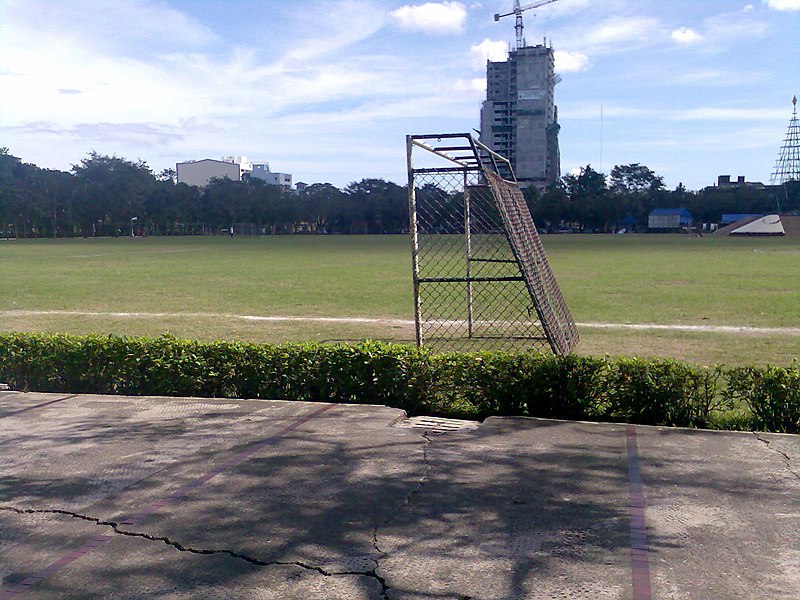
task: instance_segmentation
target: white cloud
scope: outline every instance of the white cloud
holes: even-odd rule
[[[172,123],[191,117],[210,120],[267,114],[292,107],[365,95],[365,89],[374,94],[395,93],[392,75],[404,68],[389,60],[376,60],[368,65],[351,56],[345,61],[335,51],[357,43],[383,25],[379,15],[361,10],[365,3],[348,0],[336,4],[339,9],[322,18],[323,28],[315,33],[314,43],[293,44],[283,56],[276,55],[267,63],[252,49],[233,46],[221,51],[196,47],[216,41],[216,34],[164,5],[140,0],[118,0],[106,21],[92,15],[92,30],[75,33],[66,23],[75,16],[65,10],[51,14],[46,27],[13,4],[0,25],[0,85],[6,92],[0,99],[0,126],[17,126],[46,121],[57,123],[63,132],[73,132],[75,126],[96,123]],[[106,44],[119,28],[117,18],[147,6],[149,21],[136,21],[138,39],[167,38],[159,41],[157,52],[146,57],[135,44],[128,48]],[[174,35],[166,35],[172,26]]]
[[[285,59],[301,65],[306,61],[342,50],[370,37],[385,25],[387,15],[371,3],[358,0],[343,0],[336,2],[317,2],[305,7],[303,11],[292,16],[298,20],[291,24],[299,31],[309,31],[305,39],[298,39]],[[314,14],[314,26],[310,31],[307,25],[307,14]]]
[[[678,121],[736,121],[738,122],[752,120],[758,121],[763,120],[769,121],[778,120],[785,116],[786,110],[782,111],[777,109],[759,108],[736,108],[714,107],[701,107],[682,111],[676,111],[671,114],[671,118]]]
[[[722,121],[742,122],[747,121],[776,121],[784,117],[787,111],[774,108],[738,108],[707,106],[685,109],[644,108],[614,104],[604,104],[603,109],[603,114],[606,119],[622,118],[627,119],[648,119],[678,121],[682,122],[705,121],[717,122]],[[558,106],[561,119],[588,120],[600,120],[600,108],[598,104],[580,103],[563,103]]]
[[[599,120],[602,108],[603,116],[608,119],[615,118],[632,119],[662,117],[664,112],[653,109],[647,109],[611,104],[590,103],[582,102],[575,102],[571,103],[559,103],[559,115],[562,122],[567,119],[572,120]]]
[[[497,62],[506,60],[508,52],[508,44],[504,41],[496,41],[486,38],[481,43],[473,45],[470,50],[470,54],[472,58],[472,68],[481,69],[485,68],[487,60]]]
[[[765,35],[769,28],[766,22],[757,20],[753,15],[737,12],[722,14],[706,19],[705,23],[706,27],[705,38],[707,43],[715,44],[722,48],[737,40],[746,39],[752,42],[753,38]]]
[[[586,70],[589,66],[589,59],[587,55],[579,52],[572,52],[555,50],[554,54],[555,66],[556,71],[561,73],[574,72],[578,72]]]
[[[146,48],[150,50],[157,49],[165,44],[198,47],[204,46],[220,41],[220,37],[207,27],[183,13],[168,6],[163,2],[148,0],[122,0],[105,4],[100,10],[93,0],[73,0],[69,2],[55,2],[44,0],[6,0],[3,7],[3,20],[5,24],[0,26],[4,38],[9,24],[13,23],[15,28],[35,29],[43,36],[80,40],[83,45],[91,45],[95,51],[118,52],[134,46],[141,52]],[[116,23],[117,27],[109,28],[108,23]]]
[[[573,15],[583,10],[592,5],[592,0],[562,0],[553,4],[542,7],[542,12],[536,11],[536,17],[559,17]],[[510,5],[512,2],[503,2],[504,6],[506,4]],[[527,2],[522,2],[523,5],[528,4]]]
[[[585,41],[588,46],[606,46],[619,44],[632,41],[640,42],[651,41],[655,36],[660,34],[663,28],[657,19],[646,17],[614,17],[605,20],[586,34]]]
[[[766,22],[759,20],[749,13],[750,9],[746,7],[741,11],[719,14],[705,19],[701,29],[682,27],[671,32],[670,37],[673,42],[685,46],[702,45],[703,50],[714,52],[726,52],[731,50],[731,45],[736,43],[740,40],[762,37],[767,34],[769,28]]]
[[[469,80],[459,79],[455,82],[454,87],[455,91],[464,92],[478,92],[483,93],[486,89],[486,78],[474,78]]]
[[[800,10],[800,0],[764,0],[764,3],[768,5],[768,7],[775,10],[784,11],[791,11]]]
[[[769,73],[764,71],[744,70],[738,67],[729,69],[705,68],[694,70],[677,71],[661,77],[662,81],[668,85],[690,85],[694,86],[701,85],[706,89],[712,87],[737,87],[743,85],[750,85],[754,86],[763,85],[769,82]]]
[[[689,45],[701,41],[704,37],[692,29],[687,27],[682,27],[679,29],[672,31],[671,38],[678,43]]]
[[[448,34],[459,33],[463,31],[467,16],[467,9],[461,2],[448,1],[439,3],[430,2],[420,5],[405,5],[390,14],[402,29],[413,31],[420,31],[432,34],[444,33]]]

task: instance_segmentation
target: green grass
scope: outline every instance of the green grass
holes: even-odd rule
[[[413,339],[413,330],[394,324],[346,324],[307,322],[253,322],[219,315],[282,315],[413,319],[410,244],[406,236],[282,236],[262,238],[178,238],[0,241],[0,330],[122,333],[153,336],[168,331],[180,337],[242,339],[260,341],[364,339],[368,337],[406,341]],[[624,236],[544,236],[544,246],[576,322],[589,322],[800,327],[800,238],[745,239],[654,235]],[[785,363],[800,355],[800,336],[748,336],[725,334],[581,329],[580,353],[662,355],[708,364]],[[130,317],[24,314],[20,310],[163,313],[181,313],[176,315]]]
[[[0,296],[0,309],[79,309],[103,311],[222,312],[237,314],[348,315],[374,316],[407,315],[411,302],[409,242],[397,236],[361,238],[281,236],[273,238],[187,238],[107,239],[3,242],[0,246],[0,275],[5,283]]]
[[[771,327],[797,327],[800,315],[800,283],[796,276],[800,259],[800,238],[737,238],[708,236],[699,240],[676,235],[601,236],[545,236],[544,242],[549,259],[577,320],[631,323],[741,325]]]

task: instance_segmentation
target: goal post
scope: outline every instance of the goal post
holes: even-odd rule
[[[569,353],[578,342],[577,329],[550,268],[537,232],[508,160],[465,134],[407,135],[408,185],[416,335],[417,345],[443,351],[476,351],[493,349],[506,351],[549,350],[559,354]]]

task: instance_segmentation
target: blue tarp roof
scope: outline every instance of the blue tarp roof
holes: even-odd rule
[[[664,216],[679,215],[681,224],[686,224],[692,222],[692,215],[686,208],[657,208],[652,210],[649,216]]]

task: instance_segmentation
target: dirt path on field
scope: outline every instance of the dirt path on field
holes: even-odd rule
[[[368,324],[380,326],[401,326],[414,327],[414,321],[407,319],[374,318],[364,317],[339,317],[272,315],[264,316],[206,312],[132,312],[53,310],[0,310],[0,317],[72,316],[127,318],[225,318],[256,322],[269,322],[282,323],[299,322],[314,323]],[[800,328],[781,328],[726,325],[653,324],[610,323],[600,322],[577,322],[578,328],[596,329],[651,331],[672,331],[702,333],[717,333],[762,336],[776,335],[789,336],[800,336]]]

